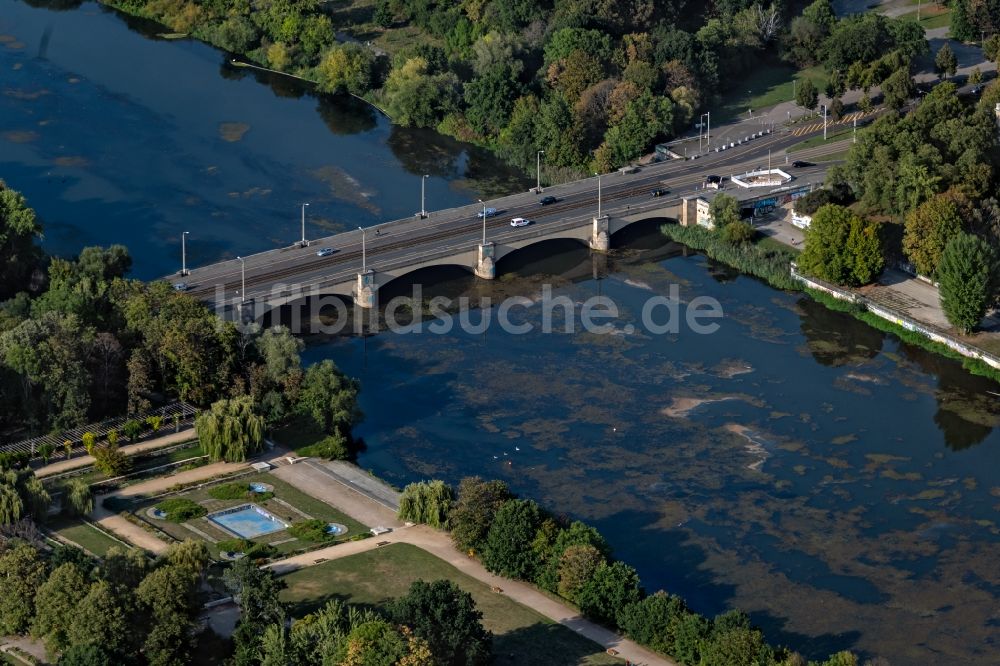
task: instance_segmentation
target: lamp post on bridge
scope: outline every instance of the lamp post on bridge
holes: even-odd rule
[[[545,150],[541,150],[536,152],[536,184],[535,193],[537,194],[541,192],[540,181],[540,159],[541,155],[545,154]]]
[[[240,256],[236,257],[241,263],[241,303],[245,303],[247,299],[246,298],[245,275],[245,259]]]
[[[421,203],[420,218],[423,219],[428,216],[425,207],[425,187],[426,179],[430,176],[426,174],[421,177]]]
[[[300,247],[307,247],[308,243],[306,239],[305,230],[305,208],[311,204],[308,203],[301,203],[301,234]]]
[[[823,104],[823,133],[824,141],[828,140],[827,139],[827,116],[828,108],[826,104]]]
[[[485,202],[481,198],[478,202],[483,204],[483,211],[482,215],[483,219],[483,227],[482,244],[486,246],[486,232],[487,224],[486,226],[487,214],[487,207]]]
[[[602,195],[601,182],[601,174],[595,172],[594,175],[597,176],[598,182],[598,197],[597,218],[599,219],[602,217],[601,212]]]
[[[181,277],[185,276],[189,274],[189,272],[186,268],[186,236],[191,232],[185,231],[182,234],[182,262]]]

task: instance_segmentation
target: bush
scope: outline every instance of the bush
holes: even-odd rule
[[[316,443],[297,449],[297,453],[302,456],[311,457],[324,458],[332,460],[348,460],[351,456],[347,441],[345,437],[339,433],[335,433],[325,437]]]
[[[449,515],[454,504],[454,493],[451,487],[439,480],[426,482],[412,483],[404,488],[401,496],[398,517],[403,520],[426,524],[436,528],[446,529]]]
[[[138,420],[128,420],[123,424],[122,429],[123,434],[131,441],[135,441],[139,436],[143,430],[143,426]]]
[[[299,539],[317,542],[323,542],[335,540],[335,535],[326,532],[328,522],[318,519],[309,519],[294,523],[288,530],[291,535]]]
[[[244,553],[246,557],[254,560],[273,556],[278,550],[269,544],[255,542],[247,539],[235,538],[221,541],[216,544],[221,552]]]
[[[155,507],[166,514],[166,520],[177,523],[183,522],[204,516],[208,512],[205,508],[191,500],[184,498],[173,498],[162,501]]]
[[[96,437],[94,433],[88,431],[83,434],[81,439],[84,446],[88,454],[92,454],[93,448],[96,441]]]
[[[92,454],[95,459],[95,468],[99,471],[109,476],[119,476],[128,472],[132,466],[132,460],[125,454],[114,444],[110,444],[105,446],[98,446],[92,449]]]
[[[211,488],[208,492],[209,496],[218,500],[236,500],[245,499],[251,496],[251,491],[248,484],[236,482],[224,484]]]
[[[38,453],[42,460],[47,464],[49,460],[55,451],[55,446],[50,443],[44,443],[38,447]]]
[[[159,415],[154,415],[146,418],[146,423],[149,427],[154,433],[158,431],[162,425],[163,417]]]
[[[790,276],[790,263],[795,255],[795,251],[753,244],[730,245],[717,235],[701,227],[685,227],[675,224],[669,224],[661,226],[661,232],[670,239],[683,244],[693,249],[704,251],[707,256],[735,268],[740,271],[762,279],[774,287],[786,290],[795,290],[800,287]]]

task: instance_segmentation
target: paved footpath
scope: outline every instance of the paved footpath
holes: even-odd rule
[[[178,432],[169,434],[136,444],[119,447],[123,453],[129,456],[155,449],[164,448],[176,444],[196,439],[195,430],[189,427]],[[86,455],[51,463],[36,470],[36,477],[46,477],[93,465],[95,461],[93,456]]]
[[[412,526],[395,529],[389,533],[370,539],[340,544],[293,557],[268,565],[274,572],[282,574],[330,560],[345,557],[377,548],[379,543],[407,543],[418,547],[447,562],[459,570],[489,586],[501,588],[505,595],[606,648],[615,650],[619,657],[637,666],[677,666],[676,663],[584,618],[575,610],[563,603],[547,596],[530,584],[497,576],[488,572],[479,562],[456,549],[447,534],[425,526]],[[278,469],[280,478],[322,501],[334,494],[337,503],[327,502],[340,509],[346,495],[353,503],[368,504],[368,510],[382,515],[389,510],[382,502],[369,496],[364,487],[356,488],[350,479],[335,481],[331,491],[330,482],[316,483],[315,468],[327,466],[317,461],[310,465],[298,464]],[[338,477],[344,473],[333,464],[329,467]],[[381,521],[386,525],[400,524],[393,516],[393,522]],[[288,474],[294,468],[299,468],[300,474]],[[387,488],[387,494],[396,492]]]

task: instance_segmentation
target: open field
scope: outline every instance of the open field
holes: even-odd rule
[[[471,594],[484,616],[483,625],[494,633],[495,664],[539,665],[580,663],[597,666],[623,663],[604,653],[597,644],[576,635],[569,629],[553,622],[503,595],[494,593],[484,584],[460,572],[452,566],[417,547],[407,544],[395,544],[300,570],[282,577],[288,588],[282,592],[282,600],[293,605],[290,615],[300,618],[334,597],[352,603],[378,607],[391,599],[405,594],[412,582],[421,579],[429,581],[445,578],[453,581]]]
[[[74,521],[61,521],[53,524],[52,531],[82,547],[88,551],[99,557],[103,557],[112,546],[124,547],[121,543],[107,536],[102,532],[86,523]]]
[[[209,513],[253,502],[289,525],[310,518],[343,524],[349,530],[342,538],[321,542],[327,545],[361,535],[367,535],[367,527],[325,503],[303,493],[291,485],[268,473],[243,475],[233,481],[223,480],[217,484],[193,489],[170,497],[187,499],[200,505]],[[219,547],[204,536],[220,541],[232,539],[232,535],[204,517],[195,518],[181,523],[152,519],[146,515],[146,510],[168,498],[140,500],[131,506],[130,512],[139,519],[159,529],[178,540],[193,538],[205,540],[214,556],[219,556]],[[274,486],[274,497],[261,501],[248,498],[220,500],[211,497],[210,489],[226,483],[250,484],[255,482],[265,483]],[[290,553],[319,543],[304,539],[293,539],[286,529],[251,539],[256,543],[272,545],[279,554]]]
[[[919,24],[926,29],[931,29],[950,26],[951,18],[951,10],[947,6],[936,4],[925,4],[920,10],[920,17]],[[917,10],[899,16],[900,19],[917,21]]]
[[[760,67],[749,73],[739,85],[725,95],[717,116],[714,110],[712,119],[713,127],[742,116],[747,117],[748,109],[753,109],[756,115],[757,109],[766,108],[784,102],[794,100],[793,80],[797,82],[811,80],[818,90],[822,91],[826,84],[826,75],[821,66],[817,66],[800,70],[785,64],[774,64]]]

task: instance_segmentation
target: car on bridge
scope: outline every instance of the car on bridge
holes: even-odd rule
[[[723,177],[716,175],[709,175],[705,177],[704,184],[704,188],[708,188],[721,189],[723,182]]]
[[[495,216],[498,212],[496,208],[487,208],[477,213],[477,217],[481,218],[486,217],[491,217]]]
[[[188,283],[184,282],[178,282],[173,285],[174,289],[179,292],[183,292],[187,291],[190,287]]]
[[[316,254],[319,257],[327,257],[332,255],[337,251],[333,248],[327,247],[328,248],[323,248],[317,251]]]
[[[663,196],[669,193],[669,190],[664,188],[656,188],[651,191],[650,195],[653,197],[658,197]]]
[[[510,220],[510,225],[513,227],[522,227],[527,226],[531,224],[531,220],[524,218],[520,217],[516,217]]]
[[[557,202],[559,200],[555,197],[550,195],[544,197],[539,201],[540,205],[549,205]]]
[[[798,160],[792,162],[791,166],[795,168],[805,168],[815,166],[815,164],[811,162]]]

